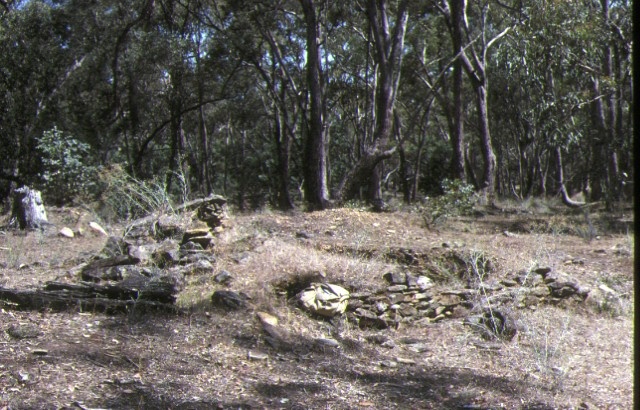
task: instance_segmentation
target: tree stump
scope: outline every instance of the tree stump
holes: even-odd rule
[[[15,194],[9,225],[21,229],[21,230],[42,228],[48,222],[45,208],[39,191],[33,190],[26,186],[14,190]]]

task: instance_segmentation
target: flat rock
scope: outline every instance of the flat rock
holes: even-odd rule
[[[67,227],[64,227],[60,229],[59,234],[61,236],[69,238],[74,238],[75,234],[74,234],[73,230]]]
[[[263,325],[268,324],[266,325],[277,326],[278,324],[278,319],[277,317],[266,312],[260,311],[255,314]]]
[[[416,361],[412,359],[398,357],[397,356],[396,361],[401,364],[414,365],[416,364]]]
[[[268,359],[269,357],[267,354],[259,352],[248,351],[247,355],[247,359],[251,360],[252,361],[264,361]]]
[[[334,339],[326,338],[318,338],[314,339],[314,341],[317,346],[322,347],[339,348],[340,346],[339,342]]]
[[[429,346],[425,343],[416,343],[412,344],[408,344],[406,348],[411,351],[418,353],[420,353],[425,352],[429,350]]]
[[[104,236],[108,236],[108,234],[104,228],[96,222],[92,221],[93,222],[89,222],[88,226],[94,231]]]

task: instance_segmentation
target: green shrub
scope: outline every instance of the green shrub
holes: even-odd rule
[[[451,216],[470,215],[477,200],[477,197],[474,192],[473,186],[465,183],[460,180],[454,180],[444,179],[441,184],[443,194],[434,198],[426,197],[422,212],[422,216],[427,227],[431,227],[437,223],[442,222]]]
[[[40,177],[44,196],[50,201],[60,206],[71,202],[79,196],[94,193],[96,186],[96,168],[89,162],[90,146],[73,138],[55,127],[52,129],[44,132],[37,142],[37,150],[40,154],[41,168]]]

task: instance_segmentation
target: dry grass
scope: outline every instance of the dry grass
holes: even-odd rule
[[[240,408],[327,409],[429,409],[488,408],[627,409],[632,407],[632,260],[629,252],[634,236],[598,225],[599,239],[587,240],[578,233],[585,228],[579,217],[538,214],[509,214],[453,219],[436,231],[424,230],[418,215],[402,212],[376,214],[354,209],[338,209],[312,213],[265,213],[233,216],[231,225],[217,241],[213,251],[217,259],[214,272],[187,278],[188,286],[178,297],[185,314],[173,316],[131,314],[123,316],[110,316],[88,312],[19,312],[6,305],[0,312],[0,408],[15,409],[85,408],[138,409],[236,409]],[[386,287],[381,275],[392,269],[405,269],[391,255],[397,249],[408,249],[425,254],[441,250],[443,244],[464,253],[479,268],[470,272],[476,282],[493,282],[522,270],[546,266],[596,290],[602,283],[617,294],[601,303],[570,303],[521,309],[514,304],[503,306],[519,323],[519,332],[512,341],[495,343],[487,349],[483,341],[457,318],[418,327],[407,326],[385,331],[362,330],[347,320],[322,321],[307,315],[288,299],[297,288],[312,280],[339,283],[353,291],[375,291]],[[76,281],[67,271],[103,247],[104,238],[89,235],[69,240],[51,234],[4,232],[0,237],[0,285],[9,288],[35,287],[48,280]],[[211,277],[225,268],[235,276],[229,288],[250,294],[252,306],[248,311],[231,312],[214,309],[209,302],[212,291],[221,288]],[[276,350],[269,345],[253,312],[270,311],[293,340],[291,350]],[[12,326],[33,326],[40,332],[33,338],[15,339],[7,330]],[[455,277],[437,284],[438,289],[465,287],[466,282]],[[332,337],[340,342],[339,349],[317,346],[315,338]],[[428,347],[418,353],[402,340],[416,338]],[[373,334],[396,342],[393,349],[371,342]],[[478,296],[477,306],[491,306],[494,300]],[[253,360],[248,353],[267,353],[267,360]],[[65,213],[52,214],[53,222],[65,222]],[[484,260],[492,261],[493,269],[485,272],[482,268]]]

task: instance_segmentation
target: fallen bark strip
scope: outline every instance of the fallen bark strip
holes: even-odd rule
[[[76,310],[98,312],[111,314],[120,313],[129,313],[135,311],[158,311],[175,313],[179,310],[173,303],[175,297],[171,294],[168,298],[164,292],[160,292],[163,296],[150,292],[144,293],[136,289],[127,289],[117,285],[98,285],[91,283],[69,284],[54,282],[48,282],[43,289],[31,290],[7,289],[0,287],[0,304],[10,308],[30,310],[50,309],[55,311]]]

